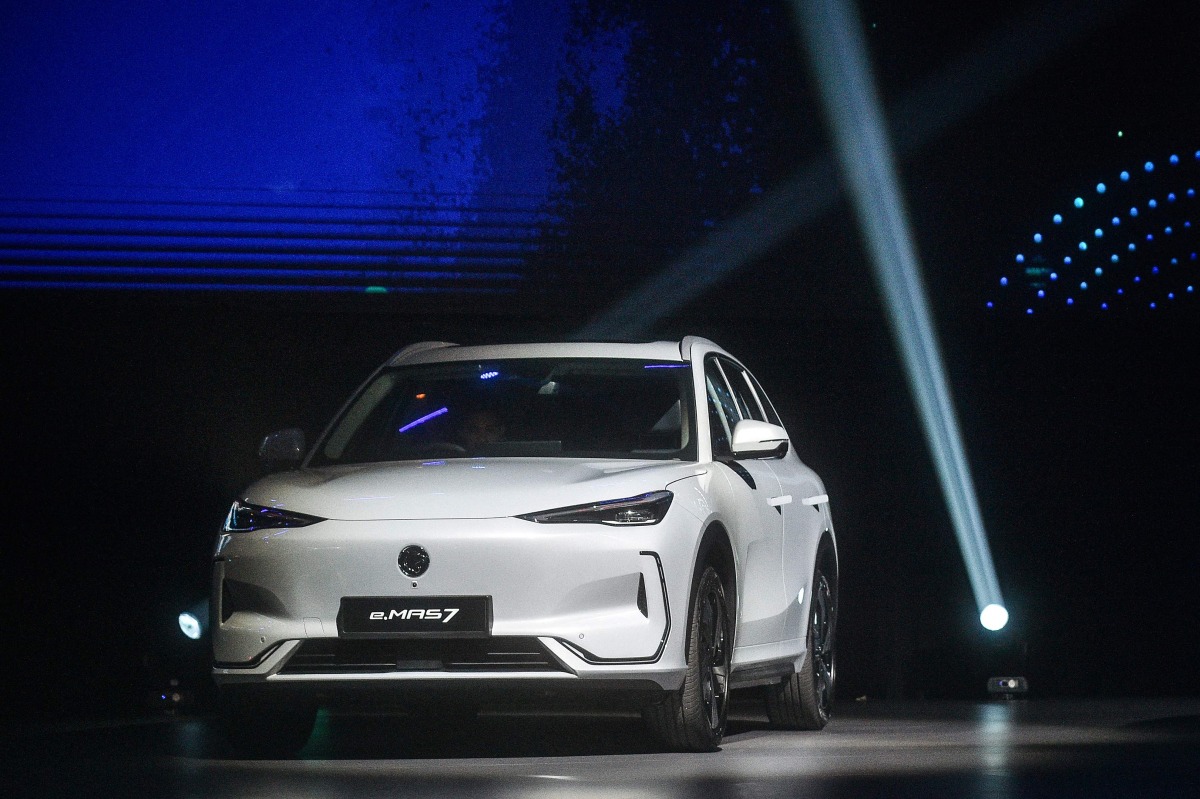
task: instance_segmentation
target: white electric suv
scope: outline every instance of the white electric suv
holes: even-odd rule
[[[532,344],[469,347],[429,341],[402,348],[363,384],[308,452],[300,430],[281,431],[265,438],[259,456],[285,468],[257,481],[234,502],[215,547],[212,592],[214,669],[230,736],[242,747],[293,751],[307,740],[318,705],[353,698],[402,707],[477,703],[488,697],[570,697],[581,693],[633,700],[660,741],[673,749],[713,751],[723,738],[730,689],[754,687],[763,692],[769,718],[781,727],[817,729],[828,721],[833,693],[838,564],[828,498],[820,478],[799,459],[766,393],[740,362],[709,340],[689,336],[680,342]]]

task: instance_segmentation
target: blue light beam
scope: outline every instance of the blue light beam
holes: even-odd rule
[[[868,245],[875,274],[885,298],[893,334],[898,343],[949,509],[983,626],[994,631],[1008,622],[963,446],[920,271],[920,265],[896,175],[893,156],[856,11],[848,0],[792,0],[833,137],[838,161],[849,188],[852,202]]]

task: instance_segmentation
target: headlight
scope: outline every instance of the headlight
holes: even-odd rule
[[[673,498],[672,491],[662,490],[638,496],[548,510],[518,516],[518,518],[540,523],[599,523],[618,526],[655,525],[664,518]]]
[[[323,518],[279,509],[260,506],[234,501],[222,528],[226,532],[247,532],[264,529],[302,527],[325,520]]]

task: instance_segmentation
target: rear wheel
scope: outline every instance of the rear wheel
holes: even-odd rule
[[[688,667],[683,686],[660,702],[643,709],[643,716],[651,732],[671,749],[682,751],[715,751],[719,746],[725,730],[729,690],[729,676],[732,652],[732,633],[723,583],[715,569],[706,566],[697,584],[688,630]]]
[[[224,735],[234,753],[241,756],[278,758],[294,756],[305,744],[312,732],[318,708],[315,702],[299,697],[287,696],[269,697],[246,691],[225,691],[220,695],[220,714]]]
[[[779,683],[765,688],[768,717],[774,726],[791,729],[814,730],[823,728],[830,718],[834,693],[836,670],[834,640],[837,610],[836,584],[818,566],[814,574],[812,595],[807,626],[807,651],[802,669]]]

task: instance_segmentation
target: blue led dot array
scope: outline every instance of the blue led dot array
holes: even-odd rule
[[[1188,160],[1175,153],[1142,163],[1140,171],[1120,170],[1114,180],[1094,183],[1094,191],[1073,196],[1068,210],[1051,215],[1052,228],[1039,230],[1022,239],[1034,247],[1013,253],[1016,275],[1010,268],[1000,279],[1001,296],[986,300],[987,309],[1021,308],[1025,315],[1033,315],[1036,307],[1045,310],[1057,308],[1129,309],[1156,310],[1194,296],[1194,284],[1200,280],[1193,220],[1200,212],[1195,189],[1200,176],[1200,149]],[[1047,268],[1053,263],[1061,263],[1061,271]]]

